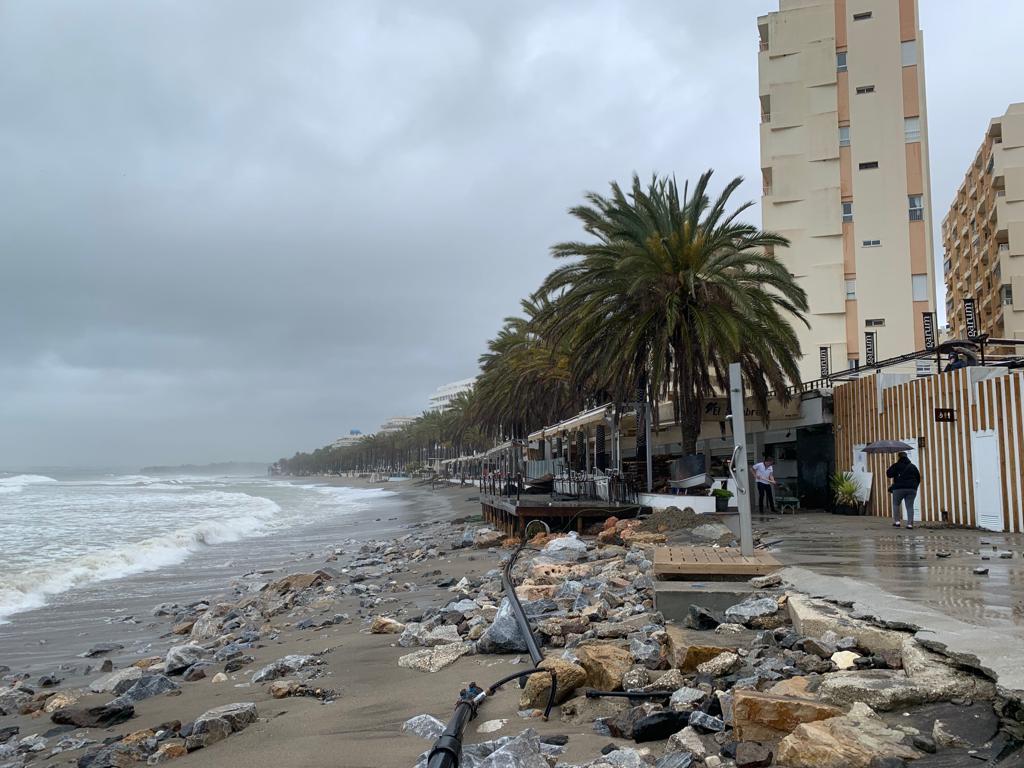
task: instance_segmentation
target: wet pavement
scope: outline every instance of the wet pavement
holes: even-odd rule
[[[1012,689],[1024,688],[1024,535],[938,528],[897,529],[885,518],[839,516],[820,513],[801,513],[779,517],[754,517],[754,528],[762,532],[762,541],[773,543],[770,549],[786,566],[785,579],[801,590],[836,600],[856,602],[858,609],[891,621],[905,621],[928,630],[918,634],[946,645],[953,651],[977,657],[981,666],[998,674],[1000,684]],[[975,575],[974,568],[989,568],[988,575]]]

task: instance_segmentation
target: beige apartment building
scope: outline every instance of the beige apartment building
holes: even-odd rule
[[[965,298],[974,300],[976,323],[975,332],[997,338],[1024,339],[1024,102],[1009,105],[1005,114],[993,119],[942,224],[947,315],[952,338],[968,337]]]
[[[762,214],[764,228],[787,236],[792,245],[777,254],[808,292],[810,329],[798,325],[804,356],[800,372],[805,382],[819,378],[827,365],[831,373],[925,348],[925,314],[934,328],[935,286],[932,252],[930,187],[922,41],[916,0],[780,0],[780,10],[759,18],[759,91],[761,106]]]

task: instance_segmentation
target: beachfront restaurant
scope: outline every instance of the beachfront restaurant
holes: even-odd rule
[[[527,476],[533,478],[549,475],[555,477],[555,491],[561,483],[569,483],[572,472],[597,475],[619,472],[640,492],[640,503],[655,509],[686,504],[699,512],[715,511],[714,497],[691,495],[682,500],[684,479],[700,472],[710,475],[716,487],[724,487],[735,493],[735,482],[729,477],[726,461],[731,456],[734,445],[727,398],[711,398],[704,404],[702,428],[697,444],[698,459],[682,459],[680,428],[674,421],[672,403],[660,403],[656,425],[651,431],[652,489],[646,490],[646,462],[641,438],[641,456],[637,455],[637,416],[632,410],[619,414],[611,403],[594,408],[528,435]],[[748,462],[752,464],[767,455],[775,459],[776,475],[782,485],[781,500],[791,508],[830,509],[829,479],[834,469],[834,441],[832,431],[830,390],[814,390],[793,395],[789,402],[771,401],[767,416],[750,407],[746,413]]]

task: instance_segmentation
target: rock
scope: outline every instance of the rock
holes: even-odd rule
[[[584,668],[564,659],[552,658],[545,658],[538,667],[545,669],[553,670],[557,679],[555,703],[560,703],[572,696],[575,691],[587,682],[587,673]],[[529,677],[520,698],[520,709],[545,708],[551,689],[551,677],[547,674],[534,674]]]
[[[223,617],[217,615],[215,611],[210,610],[203,614],[194,622],[189,635],[195,640],[203,641],[218,637],[221,633],[221,628],[223,624]]]
[[[88,650],[79,656],[86,658],[93,658],[101,656],[106,656],[125,647],[117,643],[101,643],[93,646]]]
[[[686,712],[668,711],[662,711],[653,713],[636,721],[633,726],[632,737],[637,743],[641,743],[665,739],[687,726],[690,714]]]
[[[737,744],[734,758],[737,768],[766,768],[772,764],[773,756],[773,751],[765,745],[754,742],[744,741]]]
[[[941,719],[934,722],[931,735],[937,745],[948,748],[961,747],[969,747],[973,745],[949,730],[946,724]]]
[[[217,672],[211,679],[211,683],[216,684],[227,682],[228,678],[226,674],[222,672]]]
[[[376,616],[373,620],[370,627],[370,632],[374,634],[400,634],[405,631],[406,626],[394,619],[382,616]]]
[[[742,624],[732,623],[721,623],[715,630],[715,633],[725,635],[743,633],[746,629]]]
[[[691,768],[694,764],[694,755],[686,751],[669,751],[662,755],[655,764],[654,768]]]
[[[689,711],[699,707],[707,697],[706,693],[699,689],[688,687],[682,687],[675,691],[670,698],[669,703],[670,707],[675,710],[684,710]]]
[[[599,622],[592,625],[592,629],[597,637],[602,639],[625,638],[631,633],[640,631],[649,626],[662,624],[651,614],[639,614],[620,621],[611,621]]]
[[[84,693],[80,691],[61,691],[47,698],[42,711],[47,714],[51,714],[56,710],[72,706],[77,703]]]
[[[635,661],[647,668],[652,670],[661,668],[665,666],[665,662],[662,652],[662,646],[656,640],[646,636],[630,638],[630,651]]]
[[[878,654],[884,651],[900,652],[907,635],[902,632],[881,628],[867,622],[850,617],[831,604],[794,593],[788,593],[787,608],[796,632],[804,636],[823,637],[828,632],[833,632],[840,637],[852,637],[856,640],[857,646],[869,652]]]
[[[977,700],[992,700],[996,695],[995,683],[955,667],[947,662],[943,656],[925,649],[911,637],[904,642],[901,651],[903,667],[907,675],[917,684],[928,689],[931,694],[927,700],[934,701],[957,698]]]
[[[691,754],[694,759],[698,760],[702,760],[709,754],[709,750],[701,736],[694,728],[687,726],[669,738],[667,748],[667,752],[681,752]]]
[[[652,705],[640,705],[638,706],[632,706],[627,709],[623,710],[613,717],[608,719],[606,722],[610,735],[617,738],[633,738],[633,729],[636,723],[648,716],[654,708]]]
[[[543,754],[540,740],[536,732],[531,729],[527,729],[522,733],[494,751],[480,763],[480,768],[550,768]]]
[[[134,716],[134,707],[130,704],[116,705],[111,704],[88,708],[70,707],[56,710],[51,715],[52,722],[59,725],[71,725],[81,728],[97,727],[104,728],[122,723]]]
[[[835,672],[824,675],[817,693],[823,701],[840,706],[846,706],[861,701],[874,709],[883,711],[938,700],[931,697],[931,693],[912,681],[902,672],[890,670],[869,670]]]
[[[700,645],[691,645],[674,651],[674,662],[677,667],[685,672],[695,672],[700,665],[713,659],[725,653],[734,653],[735,649],[720,646]]]
[[[111,702],[111,706],[133,704],[146,699],[180,689],[180,687],[164,675],[152,675],[141,677],[115,699]]]
[[[578,538],[574,532],[564,537],[551,540],[542,550],[542,555],[554,559],[568,561],[577,561],[586,559],[588,550],[587,544]]]
[[[632,658],[629,652],[622,648],[609,644],[589,644],[580,646],[574,650],[578,662],[587,672],[587,685],[598,690],[614,691],[621,689],[623,677],[632,665]]]
[[[733,697],[733,726],[736,738],[742,741],[750,741],[775,743],[791,733],[801,724],[832,718],[842,714],[842,709],[812,700],[759,692],[754,690],[735,690]]]
[[[780,742],[776,755],[777,763],[794,768],[868,768],[876,758],[913,760],[922,756],[921,752],[904,743],[906,738],[904,733],[888,727],[864,705],[855,705],[847,715],[800,725]]]
[[[712,630],[718,627],[722,622],[716,615],[709,610],[703,607],[691,604],[689,607],[687,616],[685,622],[688,627],[697,630]]]
[[[822,659],[830,659],[836,653],[837,649],[833,644],[814,638],[806,638],[803,645],[803,649],[805,653],[812,654]]]
[[[861,655],[851,651],[836,651],[830,658],[836,665],[839,670],[844,670],[853,668],[857,659],[862,658]]]
[[[252,677],[252,682],[257,683],[275,680],[294,673],[298,671],[321,663],[319,658],[309,655],[289,655],[259,669]]]
[[[0,714],[16,714],[20,712],[21,708],[29,704],[32,699],[32,695],[31,691],[21,688],[7,687],[5,688],[0,688]]]
[[[77,764],[81,768],[129,768],[145,757],[141,750],[133,745],[118,742],[103,746],[88,752],[80,757]]]
[[[434,716],[427,714],[422,714],[409,719],[402,725],[402,731],[411,733],[427,740],[434,741],[441,735],[445,728],[445,724]]]
[[[181,678],[186,682],[195,682],[206,677],[205,667],[208,665],[204,662],[199,662],[186,669]]]
[[[762,628],[772,628],[765,622],[770,617],[774,617],[779,611],[778,601],[774,598],[750,598],[727,609],[724,614],[726,621],[751,626],[758,626]]]
[[[700,733],[706,733],[721,732],[725,730],[725,724],[722,719],[698,710],[690,713],[688,725]]]
[[[741,664],[741,659],[737,654],[730,652],[725,652],[697,666],[698,673],[708,674],[714,677],[725,675],[737,668]]]
[[[473,540],[473,546],[479,549],[486,549],[500,545],[506,536],[502,533],[491,529],[485,528],[477,531]]]
[[[440,626],[428,632],[423,639],[424,644],[429,647],[434,646],[461,642],[462,639],[456,626],[448,624]]]
[[[257,709],[255,703],[244,702],[220,706],[205,712],[195,720],[190,734],[186,739],[186,749],[190,751],[209,746],[225,738],[231,734],[243,730],[258,719]]]
[[[756,576],[749,579],[749,584],[755,589],[767,589],[772,587],[779,586],[782,582],[782,575],[778,572],[761,576]]]
[[[286,698],[294,694],[301,689],[302,684],[295,680],[276,680],[269,685],[268,690],[273,698],[278,699]]]
[[[477,726],[476,731],[479,733],[491,733],[499,730],[509,723],[507,719],[494,719],[492,720],[486,721]]]
[[[972,570],[972,574],[979,575],[986,575],[990,572],[988,567],[977,567]]]
[[[503,653],[522,652],[527,650],[526,642],[515,619],[509,600],[505,597],[501,603],[497,614],[491,624],[477,642],[477,651],[481,653]]]
[[[172,675],[183,672],[198,661],[209,658],[210,652],[198,644],[186,644],[171,647],[165,658],[165,674]]]
[[[626,710],[628,706],[624,700],[608,698],[594,698],[578,697],[565,702],[560,709],[560,716],[563,721],[576,725],[585,725],[589,726],[597,720],[601,720],[617,716]]]
[[[629,691],[642,689],[650,683],[650,676],[647,669],[641,666],[634,666],[627,672],[623,676],[621,684],[624,690]]]
[[[471,650],[471,645],[467,643],[453,643],[446,645],[437,646],[401,656],[398,661],[399,666],[405,668],[423,672],[436,672],[448,666]]]
[[[152,765],[158,765],[178,758],[183,757],[187,754],[187,750],[184,745],[176,743],[165,743],[160,745],[156,752],[147,759],[147,764]]]

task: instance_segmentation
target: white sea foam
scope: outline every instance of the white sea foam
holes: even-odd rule
[[[45,605],[47,598],[77,587],[158,569],[180,563],[204,547],[261,535],[273,529],[275,518],[282,509],[274,501],[241,493],[211,491],[192,495],[191,504],[208,506],[211,511],[230,512],[230,516],[200,520],[189,525],[135,541],[93,551],[70,558],[28,568],[6,576],[0,575],[0,623],[13,614]]]
[[[58,481],[53,478],[46,476],[31,474],[21,474],[0,478],[0,494],[9,493],[17,493],[32,485],[47,483],[55,483]]]

